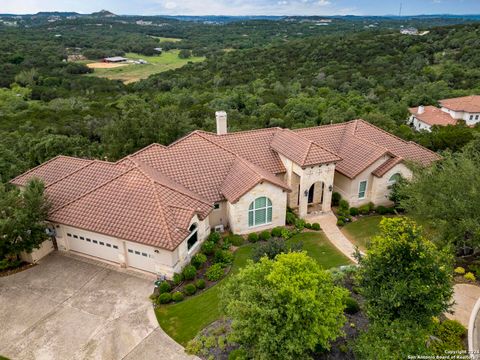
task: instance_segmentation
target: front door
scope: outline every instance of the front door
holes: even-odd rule
[[[309,204],[313,203],[314,196],[315,184],[312,184],[309,190],[308,195],[308,202]]]

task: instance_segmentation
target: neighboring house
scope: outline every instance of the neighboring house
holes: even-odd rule
[[[392,184],[401,176],[409,178],[412,174],[403,162],[412,161],[427,165],[438,159],[438,155],[414,143],[402,140],[362,120],[354,120],[346,123],[294,130],[274,128],[228,133],[226,112],[217,112],[217,133],[195,131],[168,146],[153,144],[114,163],[58,156],[10,181],[21,188],[30,178],[41,178],[46,186],[46,193],[53,206],[48,218],[54,231],[57,249],[89,255],[126,267],[130,267],[170,277],[186,265],[212,230],[221,231],[227,228],[236,234],[246,234],[284,225],[287,206],[295,209],[302,218],[314,213],[330,211],[332,191],[337,191],[354,206],[370,202],[377,204],[389,204],[388,195]]]
[[[128,60],[127,58],[119,56],[114,56],[116,57],[107,57],[103,59],[104,62],[111,63],[115,63],[124,62]]]
[[[463,120],[469,126],[474,126],[480,122],[480,96],[478,95],[469,96],[449,99],[444,99],[439,101],[441,108],[438,108],[434,106],[422,106],[411,108],[409,110],[411,115],[408,122],[411,125],[418,131],[422,130],[431,131],[431,127],[435,125],[439,126],[456,125],[459,120]]]
[[[409,28],[404,28],[400,29],[400,33],[406,35],[418,35],[419,33],[418,29],[417,29],[413,27],[407,27]]]

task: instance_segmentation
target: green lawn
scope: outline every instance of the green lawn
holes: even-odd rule
[[[148,64],[128,64],[124,66],[114,68],[94,69],[93,73],[86,75],[91,76],[103,77],[114,80],[120,80],[126,83],[134,82],[143,79],[148,78],[150,75],[174,69],[179,68],[190,62],[200,62],[204,60],[204,57],[191,57],[187,59],[182,59],[178,57],[179,50],[170,50],[159,55],[151,56],[146,56],[135,53],[126,53],[124,56],[130,60],[137,60],[142,59],[148,62]]]
[[[160,43],[161,42],[179,42],[183,40],[179,38],[162,37],[156,36],[155,36],[151,36],[151,38],[158,39]]]
[[[209,324],[221,317],[221,312],[219,306],[219,294],[225,279],[213,287],[196,296],[191,297],[180,303],[162,306],[156,309],[157,318],[161,327],[177,342],[184,345],[190,340],[194,338],[197,333]],[[313,232],[298,234],[288,241],[293,242],[302,242],[303,248],[325,268],[335,267],[340,265],[349,264],[349,260],[335,249],[336,248],[327,241],[322,233]],[[236,252],[233,265],[231,270],[227,277],[235,273],[242,267],[246,265],[247,261],[251,256],[253,245],[249,244],[239,248]]]
[[[378,229],[380,221],[385,217],[376,215],[372,216],[363,217],[351,223],[349,223],[342,228],[342,231],[345,236],[362,250],[365,250],[369,240],[378,233],[379,229]]]

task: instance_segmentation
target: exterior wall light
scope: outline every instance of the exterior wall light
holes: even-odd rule
[[[329,185],[329,188],[328,188],[331,193],[333,190],[333,186],[331,185]]]

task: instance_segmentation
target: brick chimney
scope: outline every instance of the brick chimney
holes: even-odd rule
[[[421,105],[418,107],[417,114],[423,114],[425,110],[424,106],[422,105]]]
[[[215,112],[216,120],[216,124],[217,134],[219,135],[226,134],[227,132],[227,113],[224,111],[217,111]]]

